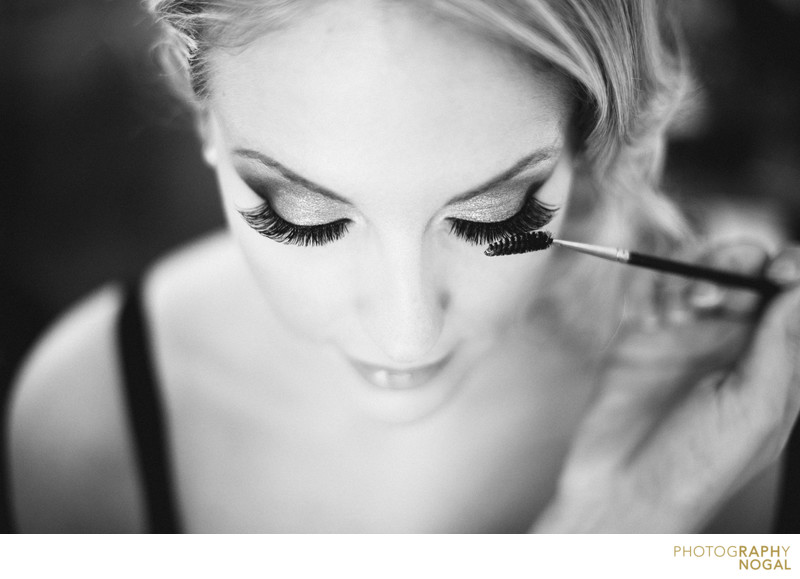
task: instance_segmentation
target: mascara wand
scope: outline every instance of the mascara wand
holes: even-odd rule
[[[712,282],[726,286],[751,290],[767,296],[775,295],[781,291],[781,286],[763,277],[751,276],[694,264],[647,255],[627,250],[562,240],[554,239],[549,231],[539,230],[511,236],[490,244],[484,253],[488,256],[498,256],[524,253],[546,249],[553,245],[557,245],[578,252],[608,260],[644,268]]]

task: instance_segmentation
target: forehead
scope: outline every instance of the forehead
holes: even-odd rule
[[[228,145],[260,150],[308,177],[344,192],[371,187],[464,189],[509,166],[535,149],[562,140],[569,107],[560,77],[534,69],[528,56],[432,13],[416,3],[382,3],[351,0],[324,3],[293,19],[287,26],[257,39],[242,50],[231,52],[218,51],[212,57],[210,108],[219,120]]]

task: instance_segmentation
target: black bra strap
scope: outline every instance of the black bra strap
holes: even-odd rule
[[[118,342],[125,394],[128,405],[128,414],[133,433],[136,455],[141,472],[150,532],[155,533],[179,533],[180,529],[169,460],[169,451],[162,409],[147,331],[145,315],[142,304],[142,282],[138,280],[128,286],[118,325]]]
[[[16,531],[12,513],[11,485],[10,476],[10,451],[9,447],[10,421],[10,408],[11,384],[9,380],[7,383],[0,382],[0,533],[5,534],[12,533]]]

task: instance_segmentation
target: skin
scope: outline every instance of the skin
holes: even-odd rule
[[[593,301],[592,323],[617,333],[598,356],[560,330],[537,307],[560,259],[555,251],[494,259],[451,233],[447,217],[492,221],[513,215],[530,183],[548,177],[538,196],[563,208],[547,229],[560,232],[577,161],[566,147],[570,102],[558,77],[542,72],[513,50],[410,7],[345,1],[327,4],[238,51],[212,54],[211,98],[203,112],[204,155],[216,169],[229,230],[161,262],[149,277],[145,293],[159,375],[167,408],[180,508],[188,531],[407,531],[698,531],[768,531],[781,449],[798,407],[793,332],[800,294],[787,292],[762,319],[719,312],[748,312],[752,305],[725,294],[710,305],[666,279],[660,291],[644,286],[621,324],[614,302]],[[55,328],[34,353],[16,388],[12,425],[12,459],[17,517],[24,530],[141,531],[144,521],[111,343],[120,294],[111,288],[87,301]],[[345,238],[319,248],[279,244],[253,231],[237,213],[261,203],[247,182],[270,181],[275,207],[288,219],[308,225],[345,217],[353,221]],[[351,358],[399,370],[450,356],[446,369],[419,391],[385,392],[367,383],[353,367]],[[556,153],[499,189],[460,205],[453,198],[486,182],[538,149]],[[347,203],[321,199],[298,187],[242,149],[267,157],[347,199]],[[735,384],[719,389],[695,387],[708,371],[720,371]],[[652,295],[678,296],[652,305]],[[741,268],[751,270],[763,262],[764,255]],[[796,254],[786,253],[784,259],[800,265]],[[609,264],[607,280],[621,271]]]
[[[363,410],[382,420],[408,422],[432,412],[459,389],[475,362],[502,346],[517,318],[531,307],[550,255],[543,254],[523,259],[486,259],[479,248],[453,236],[446,217],[495,222],[515,214],[530,183],[547,178],[539,199],[558,207],[567,204],[573,164],[565,143],[565,127],[571,103],[557,77],[534,72],[526,60],[503,47],[428,16],[397,7],[388,18],[380,7],[348,3],[319,11],[233,55],[216,54],[208,110],[207,156],[215,164],[230,228],[269,304],[309,363],[322,356],[340,383],[354,383],[348,359],[394,369],[420,367],[451,356],[445,376],[421,395],[389,397],[359,383],[343,388]],[[260,202],[241,177],[272,183],[274,204],[286,220],[301,224],[318,224],[346,217],[353,221],[345,238],[322,247],[307,248],[279,244],[258,235],[238,216],[237,208],[253,208]],[[349,205],[295,188],[276,171],[237,151],[243,149],[267,155],[292,171],[347,198]],[[507,184],[467,201],[450,204],[451,199],[488,181],[538,150],[546,157]],[[557,233],[561,218],[549,225]]]

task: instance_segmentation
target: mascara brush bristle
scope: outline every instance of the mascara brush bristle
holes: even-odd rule
[[[484,253],[488,256],[498,256],[525,253],[545,249],[551,246],[553,242],[552,234],[549,231],[539,230],[511,236],[500,240],[490,244]]]

